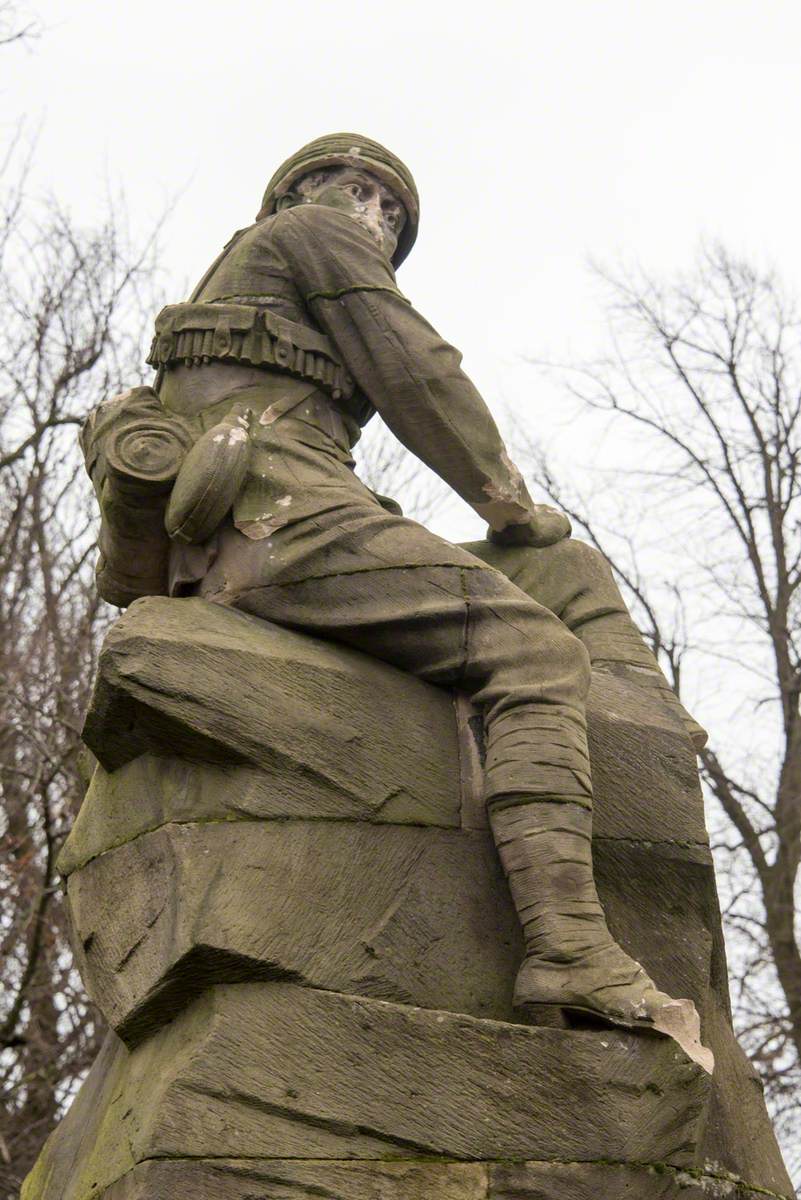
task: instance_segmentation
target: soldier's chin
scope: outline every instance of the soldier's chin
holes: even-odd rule
[[[382,229],[378,228],[372,223],[357,213],[353,215],[355,221],[368,233],[371,238],[378,246],[380,250],[390,258],[396,249],[397,243],[396,239],[387,236]]]

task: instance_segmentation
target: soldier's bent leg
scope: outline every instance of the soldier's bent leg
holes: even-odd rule
[[[199,594],[269,620],[350,645],[432,683],[466,692],[484,714],[488,747],[484,787],[488,800],[511,792],[560,798],[591,808],[591,784],[586,738],[585,703],[589,680],[589,660],[581,644],[554,615],[524,595],[501,575],[459,551],[460,564],[376,567],[368,559],[338,558],[340,571],[251,587],[223,557],[200,585]]]
[[[706,732],[683,707],[665,677],[656,658],[633,621],[607,562],[601,553],[588,544],[571,538],[545,548],[497,546],[487,541],[468,543],[463,548],[501,572],[532,598],[555,614],[582,642],[588,651],[593,668],[624,675],[639,685],[657,691],[663,701],[683,723],[696,750],[702,749],[707,739]]]
[[[231,530],[217,562],[199,589],[202,595],[273,621],[336,640],[381,658],[430,682],[464,690],[484,711],[488,745],[485,786],[490,821],[525,934],[526,954],[514,996],[518,1005],[542,1004],[589,1010],[610,1021],[629,1025],[658,1023],[657,1012],[676,1003],[659,993],[642,968],[615,943],[607,927],[593,881],[591,850],[591,785],[583,708],[590,674],[587,651],[562,622],[476,558],[447,546],[446,563],[430,563],[444,544],[421,528],[397,528],[398,539],[413,537],[420,566],[377,565],[375,550],[383,527],[402,518],[357,516],[349,523],[343,513],[338,518],[339,535],[321,519],[301,537],[291,534],[296,554],[283,554],[280,535],[270,542],[268,560],[277,556],[283,565],[271,573],[253,567],[260,550]],[[308,557],[302,549],[316,539],[317,549]]]

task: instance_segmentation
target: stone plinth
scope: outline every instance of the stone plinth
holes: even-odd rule
[[[150,599],[135,603],[108,637],[85,737],[100,762],[59,864],[66,878],[76,955],[87,988],[114,1030],[63,1124],[54,1132],[22,1194],[28,1200],[302,1200],[662,1200],[792,1195],[755,1078],[731,1033],[719,915],[694,760],[684,733],[656,695],[612,674],[595,676],[590,705],[591,754],[597,794],[595,872],[613,933],[666,991],[695,1000],[717,1064],[712,1080],[667,1038],[600,1028],[544,1029],[522,1024],[509,1003],[521,948],[519,928],[478,797],[481,748],[472,714],[451,696],[371,659],[197,600]]]

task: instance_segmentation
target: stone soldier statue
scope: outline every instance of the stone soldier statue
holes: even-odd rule
[[[480,395],[460,367],[460,355],[439,336],[398,289],[395,272],[415,242],[419,213],[418,194],[409,169],[385,148],[359,135],[337,134],[315,140],[285,162],[270,180],[257,221],[233,237],[186,303],[169,306],[159,314],[150,362],[158,368],[157,391],[139,389],[98,409],[85,434],[85,449],[104,512],[100,582],[106,597],[120,604],[148,591],[195,596],[357,648],[433,683],[466,693],[484,715],[487,747],[484,792],[490,823],[524,932],[526,953],[516,981],[515,1003],[541,1019],[556,1008],[583,1012],[619,1025],[666,1028],[674,1018],[694,1020],[691,1002],[670,1000],[613,940],[594,887],[591,851],[592,791],[584,712],[592,660],[636,669],[639,680],[672,695],[629,616],[605,562],[588,546],[572,540],[566,516],[533,502]],[[351,448],[376,410],[403,444],[445,480],[489,525],[488,541],[456,547],[401,514],[397,506],[368,490],[354,474]],[[125,491],[110,432],[129,421],[135,439],[149,421],[177,437],[182,464],[171,492],[161,475],[148,505]],[[691,734],[702,735],[681,710]]]

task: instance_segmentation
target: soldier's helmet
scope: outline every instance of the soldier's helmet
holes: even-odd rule
[[[406,209],[407,220],[401,233],[392,263],[396,268],[406,258],[416,239],[419,222],[419,196],[411,173],[402,161],[380,144],[359,134],[347,133],[335,133],[318,138],[304,146],[284,162],[269,180],[257,221],[275,212],[277,203],[300,178],[313,171],[335,166],[360,167],[375,175],[391,188]]]

